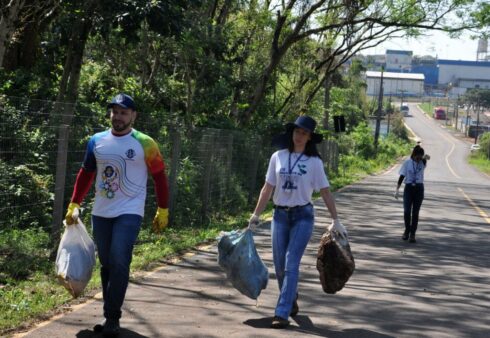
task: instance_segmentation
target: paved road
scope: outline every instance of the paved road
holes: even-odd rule
[[[316,269],[316,251],[320,236],[329,220],[325,208],[316,203],[317,225],[301,267],[299,314],[287,330],[274,330],[269,327],[278,292],[272,266],[268,223],[255,236],[259,251],[271,273],[270,285],[260,296],[258,304],[236,292],[224,278],[224,274],[217,265],[216,246],[212,245],[195,250],[176,262],[172,262],[143,278],[130,284],[123,313],[121,337],[362,337],[472,337],[490,337],[490,201],[490,178],[467,166],[465,160],[470,146],[455,138],[437,123],[428,118],[411,105],[412,116],[406,119],[407,124],[419,136],[426,151],[432,156],[426,174],[426,197],[421,212],[417,243],[411,244],[400,240],[403,229],[402,204],[392,197],[397,177],[398,166],[378,176],[372,176],[337,193],[336,198],[342,220],[349,229],[351,245],[356,261],[356,271],[344,289],[334,296],[322,293]],[[98,337],[90,329],[100,319],[102,303],[97,299],[28,333],[25,337]]]

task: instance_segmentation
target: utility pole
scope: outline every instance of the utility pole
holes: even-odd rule
[[[479,133],[479,129],[480,111],[480,101],[478,97],[477,106],[477,119],[476,126],[475,137],[474,144],[478,144],[477,143]]]
[[[380,131],[381,116],[383,104],[383,77],[384,67],[381,67],[380,87],[379,91],[378,102],[378,108],[376,118],[376,124],[374,140],[375,151],[377,152],[378,146],[378,142]]]
[[[393,114],[391,103],[391,95],[390,93],[389,99],[389,103],[387,111],[386,110],[388,120],[387,123],[387,135],[389,135],[390,125],[390,119],[392,112]]]
[[[458,121],[459,115],[458,117],[459,113],[459,95],[458,93],[455,105],[455,126],[456,132],[458,129]]]
[[[400,90],[401,94],[401,98],[400,107],[400,111],[402,110],[403,104],[404,94],[405,90],[403,89]]]

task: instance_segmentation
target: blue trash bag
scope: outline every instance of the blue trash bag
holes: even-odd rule
[[[228,278],[236,289],[246,296],[252,299],[257,299],[263,289],[267,288],[268,278],[268,272],[267,268],[260,258],[256,249],[253,237],[252,231],[247,229],[243,232],[234,232],[225,234],[220,240],[218,244],[218,263],[224,270]]]

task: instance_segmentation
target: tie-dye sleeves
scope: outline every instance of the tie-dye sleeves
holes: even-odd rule
[[[168,208],[168,184],[165,172],[165,165],[157,144],[152,138],[138,131],[134,130],[132,135],[139,141],[143,148],[145,155],[145,160],[149,171],[153,178],[155,187],[155,191],[157,198],[157,203],[160,208]]]

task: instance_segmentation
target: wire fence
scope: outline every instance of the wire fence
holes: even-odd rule
[[[38,227],[50,232],[56,237],[60,235],[62,219],[73,190],[75,180],[84,156],[86,145],[90,136],[109,127],[107,115],[96,111],[90,106],[0,96],[0,231],[7,229],[24,229]],[[170,223],[176,226],[191,226],[197,223],[208,222],[211,218],[230,214],[249,209],[255,201],[262,185],[270,156],[274,150],[262,136],[234,130],[203,128],[185,129],[172,123],[172,119],[142,118],[138,117],[135,128],[153,137],[160,146],[165,160],[170,190]],[[338,170],[338,145],[333,141],[324,141],[319,147],[327,172]],[[152,217],[156,207],[154,192],[150,178],[145,214]],[[84,215],[89,215],[94,193],[90,191],[82,205]]]

